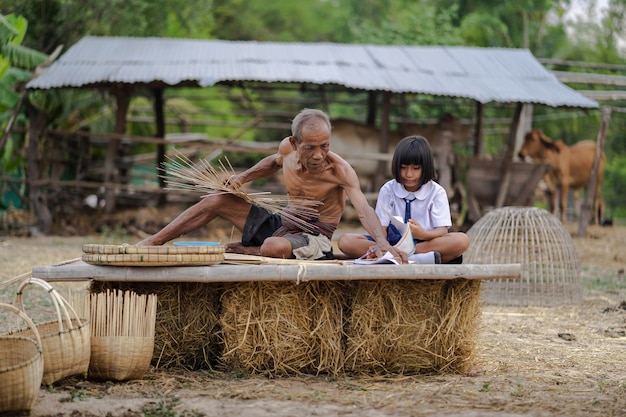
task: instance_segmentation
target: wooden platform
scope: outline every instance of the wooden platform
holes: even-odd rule
[[[435,280],[463,278],[473,280],[506,279],[521,279],[521,264],[474,264],[406,265],[356,265],[346,261],[341,262],[311,261],[288,261],[276,260],[276,264],[268,263],[272,260],[263,259],[263,263],[254,264],[243,262],[236,264],[226,263],[208,266],[151,266],[147,267],[125,266],[95,266],[79,260],[56,265],[35,266],[32,270],[32,276],[51,282],[56,281],[81,281],[86,280],[132,282],[239,282],[262,281],[291,281],[295,282],[337,280],[416,280],[420,279]]]
[[[272,375],[329,374],[365,374],[466,373],[472,368],[480,318],[480,292],[482,280],[521,279],[521,264],[358,265],[350,261],[297,261],[226,254],[223,263],[206,266],[123,266],[93,265],[78,259],[55,265],[36,266],[32,270],[32,276],[48,281],[89,281],[94,292],[117,289],[156,293],[160,301],[157,313],[153,365],[191,369],[222,369]]]

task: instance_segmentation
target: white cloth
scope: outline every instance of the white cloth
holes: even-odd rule
[[[298,248],[293,250],[293,253],[296,259],[303,260],[313,260],[321,258],[325,256],[325,252],[332,252],[332,246],[330,240],[325,236],[321,234],[319,235],[313,235],[304,233],[308,238],[310,244]]]
[[[406,204],[404,199],[416,198],[411,204],[411,218],[415,220],[427,231],[433,230],[438,227],[451,227],[452,223],[451,219],[449,203],[445,189],[440,185],[434,181],[430,181],[423,185],[415,192],[410,192],[406,190],[402,184],[393,179],[384,184],[381,188],[378,197],[376,207],[376,212],[383,226],[387,227],[390,222],[387,212],[392,215],[404,218]]]
[[[429,252],[417,254],[413,254],[408,257],[408,259],[410,263],[422,264],[436,264],[436,257],[435,252]]]

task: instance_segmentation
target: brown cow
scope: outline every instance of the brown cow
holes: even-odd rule
[[[587,187],[592,168],[596,147],[596,143],[590,140],[579,141],[570,147],[560,140],[554,142],[539,129],[535,128],[529,131],[524,138],[524,142],[518,154],[521,159],[529,157],[535,161],[549,164],[550,168],[546,174],[545,181],[550,194],[552,214],[556,214],[557,192],[560,192],[560,216],[562,223],[566,222],[566,212],[568,192],[571,187],[576,202],[580,191]],[[599,224],[601,217],[602,204],[600,200],[600,193],[603,177],[603,170],[605,157],[603,153],[600,162],[593,204],[594,215],[593,220],[594,224]]]
[[[446,190],[450,198],[453,194],[452,171],[455,160],[452,151],[453,145],[470,143],[472,130],[461,123],[459,119],[449,115],[445,115],[434,125],[425,126],[413,124],[407,124],[396,130],[390,132],[389,137],[388,152],[384,158],[380,155],[379,147],[381,134],[380,129],[348,119],[332,119],[331,150],[339,154],[351,163],[361,180],[363,188],[375,191],[370,189],[378,169],[378,160],[391,161],[393,151],[401,139],[410,135],[421,135],[429,141],[432,149],[438,176],[438,181]]]

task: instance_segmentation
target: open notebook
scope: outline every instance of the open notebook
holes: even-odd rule
[[[399,241],[394,246],[394,247],[410,256],[414,253],[415,246],[409,225],[404,223],[401,217],[391,215],[387,210],[387,214],[390,219],[390,223],[394,225],[402,235]],[[376,259],[369,259],[359,258],[354,261],[355,264],[369,265],[371,264],[392,263],[397,264],[401,263],[389,252],[386,252],[384,255]],[[413,263],[410,259],[408,263]]]

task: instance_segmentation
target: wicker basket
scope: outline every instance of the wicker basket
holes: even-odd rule
[[[154,337],[126,336],[92,337],[92,357],[89,369],[89,378],[100,380],[110,380],[121,381],[137,379],[141,379],[149,369],[154,350]]]
[[[471,244],[464,256],[467,263],[478,264],[505,263],[522,263],[522,280],[490,280],[484,283],[482,296],[487,303],[501,305],[528,306],[555,306],[581,303],[583,290],[578,259],[574,243],[566,227],[553,215],[546,210],[534,207],[502,207],[491,211],[484,216],[467,231]]]
[[[89,379],[122,381],[141,378],[148,370],[153,356],[157,301],[156,295],[152,294],[139,295],[131,291],[108,291],[91,294],[88,304],[92,322],[91,355],[88,374]]]
[[[208,246],[146,246],[114,245],[84,244],[83,249],[82,261],[93,265],[126,266],[205,266],[223,263],[225,249],[224,245]]]
[[[48,385],[67,377],[77,375],[86,376],[89,365],[91,345],[90,340],[90,328],[88,319],[79,317],[72,307],[49,283],[37,278],[29,278],[20,285],[15,300],[15,304],[20,310],[25,311],[23,304],[22,296],[25,288],[31,285],[36,285],[48,292],[55,308],[57,319],[37,324],[37,328],[41,338],[44,357],[44,371],[42,383]],[[32,330],[23,330],[22,335],[28,336],[32,334]]]
[[[43,373],[44,363],[41,340],[36,327],[27,315],[12,305],[0,303],[0,308],[16,314],[27,323],[33,337],[16,336],[14,332],[0,335],[0,413],[19,412],[29,412],[33,405],[41,385]]]

